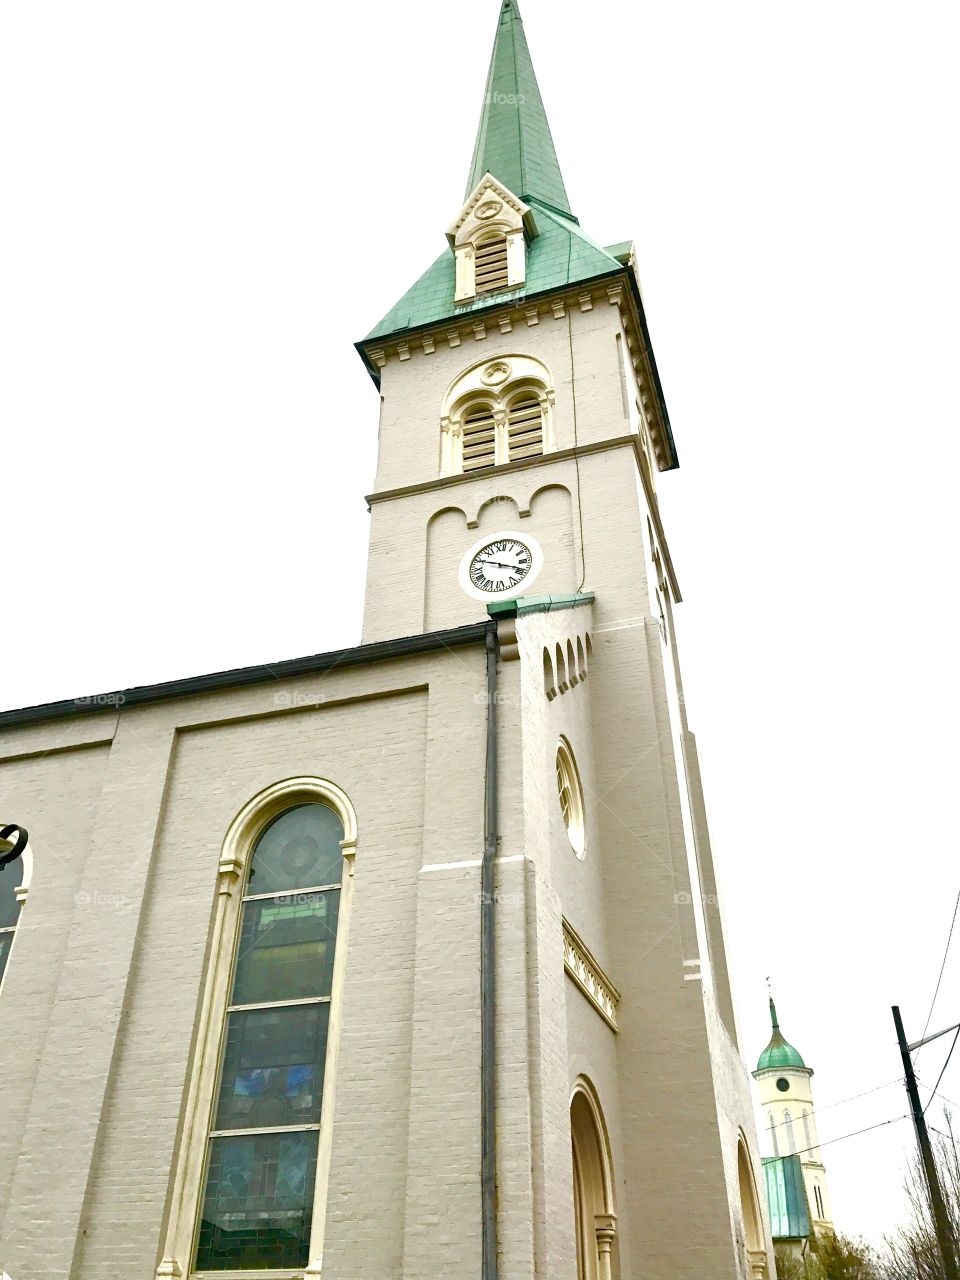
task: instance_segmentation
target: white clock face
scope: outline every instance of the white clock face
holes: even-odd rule
[[[522,593],[541,570],[543,560],[542,551],[531,537],[510,532],[504,532],[494,536],[485,538],[470,549],[460,565],[460,579],[463,589],[474,598],[484,600],[498,599]]]

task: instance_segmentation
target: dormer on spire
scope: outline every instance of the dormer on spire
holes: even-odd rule
[[[500,292],[521,287],[526,281],[526,238],[533,239],[538,233],[532,210],[491,174],[487,172],[472,192],[446,234],[456,259],[455,303],[471,301],[479,294]]]

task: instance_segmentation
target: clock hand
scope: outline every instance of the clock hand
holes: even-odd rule
[[[508,564],[504,562],[503,562],[490,559],[479,562],[484,565],[493,565],[500,568],[509,569],[518,569],[521,567],[516,564]]]

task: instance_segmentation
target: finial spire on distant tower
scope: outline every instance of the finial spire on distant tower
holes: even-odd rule
[[[468,197],[488,171],[523,201],[537,200],[568,217],[572,215],[516,0],[503,0],[486,84],[484,100],[466,192]]]

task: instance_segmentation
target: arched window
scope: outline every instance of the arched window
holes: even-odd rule
[[[475,290],[477,294],[506,290],[508,283],[508,246],[505,232],[497,230],[478,238],[475,244]]]
[[[0,867],[0,986],[2,981],[12,947],[22,905],[27,893],[32,867],[32,855],[28,842],[20,854]],[[21,833],[17,827],[7,827],[3,830],[10,832],[10,838],[0,836],[0,856],[13,853]]]
[[[342,873],[344,826],[338,814],[325,804],[315,803],[289,808],[271,821],[257,841],[249,867],[242,903],[208,1148],[194,1269],[203,1272],[305,1267],[309,1259],[319,1132]]]
[[[779,1156],[778,1127],[772,1112],[769,1116],[769,1124],[773,1148],[775,1156]]]
[[[583,793],[578,770],[572,749],[566,738],[560,737],[556,756],[556,773],[558,793],[562,819],[571,845],[577,857],[582,860],[585,855],[586,834]]]
[[[814,1183],[814,1192],[817,1217],[822,1221],[826,1220],[822,1190],[819,1183]]]
[[[2,982],[4,972],[13,942],[21,906],[17,893],[23,872],[23,864],[18,858],[0,868],[0,982]]]
[[[555,449],[552,419],[553,394],[547,369],[540,361],[530,356],[510,355],[477,364],[458,376],[445,395],[441,408],[441,474],[466,473],[538,457]]]
[[[577,1273],[577,1280],[615,1280],[619,1273],[616,1245],[616,1214],[613,1193],[613,1182],[608,1144],[598,1102],[585,1082],[581,1082],[574,1093],[570,1108]]]
[[[783,1123],[787,1134],[789,1153],[796,1154],[797,1150],[792,1117],[789,1109],[785,1109],[783,1113]]]

